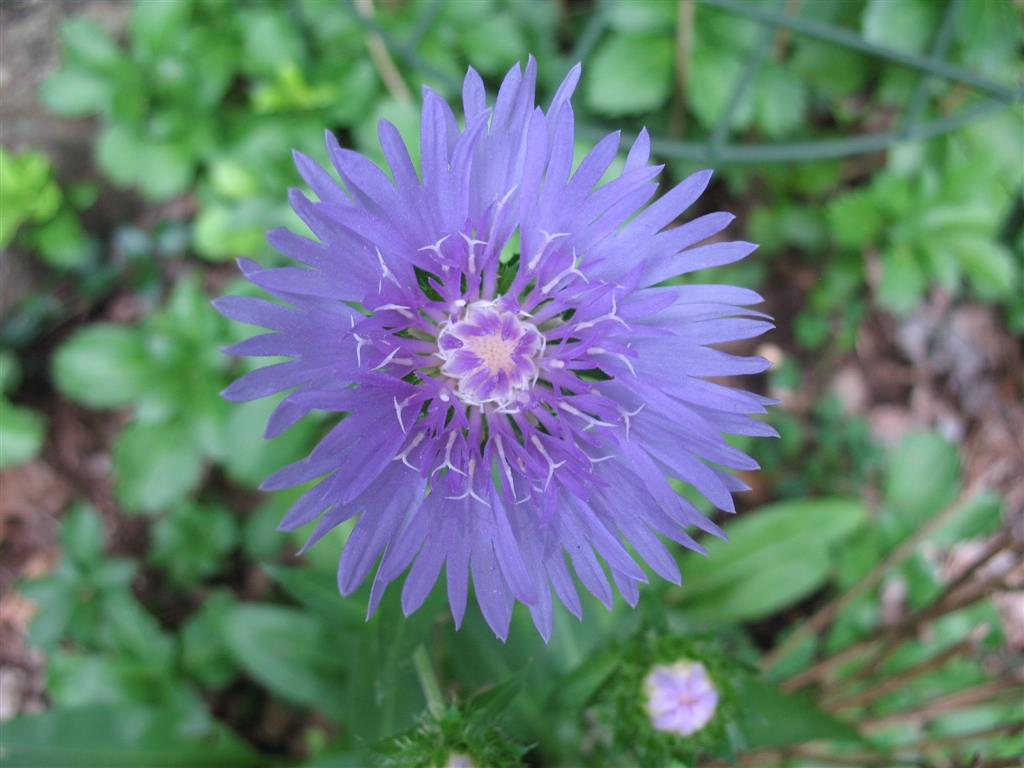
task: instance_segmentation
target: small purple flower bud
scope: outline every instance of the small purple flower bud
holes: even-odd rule
[[[445,765],[445,768],[475,768],[475,765],[471,759],[471,758],[463,754],[451,753]]]
[[[714,716],[719,698],[718,693],[703,664],[687,660],[681,660],[671,665],[655,665],[644,680],[644,687],[647,698],[647,707],[653,727],[658,730],[689,736],[704,728]]]

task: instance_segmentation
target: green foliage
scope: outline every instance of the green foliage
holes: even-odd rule
[[[153,527],[150,557],[152,562],[164,570],[174,584],[183,589],[193,588],[202,580],[218,572],[229,554],[235,546],[238,538],[236,523],[230,511],[219,505],[185,504],[160,519]]]
[[[246,604],[233,607],[224,620],[224,637],[226,646],[240,667],[282,698],[300,705],[314,706],[335,717],[343,717],[344,709],[336,693],[343,687],[347,669],[327,626],[316,617],[298,610],[272,605]]]
[[[522,765],[522,757],[529,750],[511,739],[494,724],[519,691],[517,681],[512,680],[470,698],[463,704],[449,706],[441,718],[423,717],[417,727],[382,740],[374,746],[374,751],[381,755],[380,765],[396,768],[434,768],[438,766],[507,766],[511,768]]]
[[[672,89],[672,47],[668,39],[636,35],[622,35],[611,38],[594,56],[592,77],[587,80],[585,95],[587,104],[594,110],[611,116],[649,112],[661,107],[666,101]]]
[[[93,768],[100,765],[110,768],[137,768],[142,765],[154,768],[244,768],[254,768],[267,763],[224,727],[210,722],[199,726],[181,711],[116,704],[103,704],[53,710],[41,714],[24,716],[4,724],[5,764],[11,768],[48,768],[57,765],[73,768]]]
[[[7,394],[17,388],[21,374],[19,363],[13,353],[0,348],[0,468],[19,464],[34,458],[41,448],[46,428],[46,423],[44,417],[32,410],[14,405],[7,399]]]
[[[898,586],[908,612],[924,607],[943,589],[945,550],[993,535],[1003,524],[1004,500],[987,492],[959,508],[913,553],[763,677],[753,672],[768,647],[789,635],[822,602],[855,586],[962,492],[960,448],[934,432],[913,432],[887,451],[874,442],[866,418],[845,413],[837,397],[817,395],[836,362],[861,353],[866,322],[873,332],[949,300],[996,307],[1002,333],[1024,330],[1024,234],[1014,218],[1022,183],[1019,104],[928,143],[907,142],[864,157],[723,168],[702,204],[745,213],[729,232],[762,244],[755,260],[694,277],[762,289],[782,321],[773,342],[787,355],[760,391],[783,392],[796,406],[769,410],[781,440],[753,442],[762,505],[723,523],[729,542],[701,538],[710,555],[680,557],[684,586],[647,584],[639,608],[588,606],[582,623],[558,606],[552,639],[545,645],[520,606],[502,645],[473,607],[455,633],[439,586],[417,614],[405,618],[394,587],[367,621],[367,588],[340,599],[332,572],[350,523],[306,554],[292,555],[309,531],[282,536],[274,527],[299,491],[259,498],[250,492],[268,473],[306,454],[323,425],[309,417],[271,443],[261,437],[277,399],[229,406],[217,394],[249,363],[233,364],[217,350],[242,334],[208,305],[212,292],[245,293],[248,287],[223,284],[231,267],[214,263],[246,255],[272,260],[264,235],[272,226],[302,226],[288,209],[285,190],[300,182],[290,155],[295,147],[327,165],[323,129],[380,163],[377,121],[395,122],[418,165],[420,83],[455,101],[466,65],[476,67],[492,92],[509,65],[536,54],[541,105],[579,56],[586,72],[573,106],[581,133],[576,162],[605,128],[634,133],[646,124],[655,140],[707,142],[729,112],[728,143],[789,144],[907,128],[902,113],[919,81],[909,69],[781,28],[768,37],[749,17],[701,2],[524,3],[513,0],[376,2],[369,31],[361,3],[185,0],[135,3],[127,28],[116,34],[78,12],[61,24],[62,63],[40,88],[41,102],[57,115],[94,118],[97,183],[62,186],[44,153],[0,148],[0,245],[35,258],[41,278],[0,327],[0,467],[38,456],[49,425],[38,408],[52,399],[42,371],[87,426],[109,418],[88,411],[122,410],[110,449],[113,504],[104,487],[90,488],[105,515],[79,503],[60,516],[60,556],[52,571],[19,587],[36,606],[28,640],[45,653],[47,712],[4,723],[4,766],[260,766],[256,746],[282,753],[273,765],[361,768],[369,764],[444,766],[463,756],[478,766],[521,764],[529,743],[531,766],[689,766],[702,756],[742,763],[753,749],[832,743],[865,751],[898,744],[906,729],[859,738],[851,722],[903,709],[987,679],[985,664],[1007,652],[999,616],[989,600],[955,611],[899,644],[878,674],[891,677],[987,626],[986,659],[961,657],[859,708],[830,713],[817,703],[831,691],[786,695],[775,683],[879,631],[882,590]],[[931,52],[944,8],[924,0],[821,0],[785,10],[921,56]],[[640,684],[654,662],[700,658],[724,697],[717,718],[695,740],[652,731]],[[1002,0],[963,2],[948,48],[951,63],[1009,84],[1020,80],[1020,9]],[[994,702],[933,719],[916,739],[1000,726],[1020,717],[1011,705]],[[928,79],[920,118],[946,117],[979,104],[966,88]],[[422,712],[426,697],[410,658],[428,647],[448,705],[441,717]],[[107,195],[83,218],[104,184],[125,188],[130,205],[111,222]],[[1019,736],[976,745],[1007,759],[1021,752]],[[396,70],[387,74],[369,52],[378,30]],[[765,54],[742,95],[735,88],[757,52]],[[689,162],[668,160],[666,184],[691,171]],[[59,438],[42,456],[64,464],[67,450]],[[846,681],[841,667],[830,680],[862,692],[871,682]],[[282,720],[299,733],[275,734]],[[679,8],[693,10],[692,30]]]
[[[740,518],[726,528],[730,541],[714,540],[707,543],[708,556],[705,560],[694,557],[684,558],[682,568],[684,583],[682,608],[688,616],[711,624],[755,619],[770,615],[825,585],[831,573],[829,552],[866,522],[867,513],[862,503],[855,500],[821,498],[787,501],[762,508],[757,514]]]
[[[0,209],[0,246],[5,248],[17,238],[18,244],[38,253],[45,262],[58,269],[80,267],[92,258],[94,246],[79,221],[77,211],[91,204],[93,195],[84,187],[72,189],[70,194],[65,194],[54,178],[52,166],[44,154],[30,151],[15,156],[4,147],[0,147],[0,195],[4,202]]]
[[[126,559],[104,556],[103,524],[97,513],[87,506],[78,505],[67,514],[61,532],[61,541],[65,556],[52,573],[27,583],[23,587],[24,594],[39,605],[40,609],[30,627],[30,637],[34,645],[45,648],[55,647],[63,638],[68,637],[85,646],[101,646],[107,641],[110,628],[104,619],[114,606],[130,598],[129,585],[135,573],[135,564]]]
[[[303,454],[316,427],[310,423],[296,429],[283,441],[267,442],[259,439],[271,404],[260,403],[233,409],[218,394],[231,380],[226,358],[218,351],[217,343],[230,341],[230,324],[209,305],[209,299],[194,276],[179,281],[164,307],[137,326],[96,324],[79,329],[57,351],[53,364],[54,381],[63,394],[94,408],[135,407],[136,419],[122,431],[114,448],[114,476],[119,499],[128,511],[154,513],[182,503],[200,480],[206,460],[223,460],[229,477],[255,486],[266,474]]]

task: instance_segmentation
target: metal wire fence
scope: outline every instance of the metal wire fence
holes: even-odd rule
[[[698,3],[742,16],[763,26],[761,33],[733,87],[722,113],[706,140],[653,140],[651,149],[662,158],[717,163],[766,163],[806,161],[849,156],[882,150],[899,142],[925,140],[948,132],[1024,100],[1024,86],[1002,84],[950,62],[946,56],[965,0],[947,0],[940,24],[927,56],[876,44],[848,29],[804,17],[771,0],[680,0],[680,5]],[[772,47],[775,34],[781,30],[839,46],[916,71],[916,86],[892,130],[851,136],[830,137],[784,143],[729,142],[736,111]],[[448,74],[435,70],[416,53],[417,44],[448,0],[436,0],[428,5],[409,36],[399,41],[364,14],[358,14],[354,0],[347,0],[348,5],[368,30],[378,35],[392,52],[410,66],[457,88]],[[954,113],[922,120],[929,84],[935,77],[970,89],[985,97]],[[574,45],[573,59],[584,61],[607,28],[612,0],[599,0]]]

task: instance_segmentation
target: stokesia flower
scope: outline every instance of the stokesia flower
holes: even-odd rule
[[[270,491],[317,480],[286,513],[280,528],[293,529],[318,519],[310,544],[344,521],[356,518],[337,570],[341,594],[353,593],[379,560],[370,591],[369,614],[376,609],[387,585],[409,569],[400,597],[406,614],[422,605],[444,566],[448,598],[456,626],[464,619],[470,575],[482,614],[504,640],[515,601],[526,603],[543,638],[551,636],[553,593],[577,617],[583,611],[565,555],[582,584],[608,607],[614,598],[610,578],[631,606],[647,576],[626,544],[663,578],[679,584],[678,564],[661,537],[702,552],[687,529],[722,532],[674,489],[668,477],[690,484],[720,509],[733,511],[732,492],[747,488],[726,470],[756,468],[756,463],[724,440],[722,434],[769,435],[772,429],[747,415],[764,412],[765,399],[705,379],[763,372],[768,361],[714,350],[710,344],[754,337],[772,327],[766,315],[748,308],[762,299],[751,290],[724,285],[660,285],[671,277],[740,260],[756,247],[746,242],[711,242],[734,217],[714,212],[673,228],[672,223],[707,187],[710,171],[693,174],[650,205],[661,166],[649,164],[650,138],[642,131],[630,149],[620,176],[601,183],[619,150],[620,134],[609,134],[573,170],[574,120],[570,101],[581,67],[572,68],[545,111],[535,106],[536,63],[509,71],[491,107],[479,75],[470,69],[463,84],[464,129],[442,98],[425,88],[420,140],[419,175],[395,126],[381,120],[378,137],[391,174],[327,136],[327,151],[344,187],[303,153],[295,153],[298,169],[318,200],[292,189],[290,203],[315,236],[312,240],[281,228],[268,233],[272,246],[301,265],[267,268],[245,258],[239,262],[247,278],[280,301],[231,295],[216,302],[227,317],[272,329],[226,350],[237,355],[291,357],[243,375],[224,394],[242,402],[290,389],[268,421],[267,437],[277,436],[313,409],[346,414],[307,457],[272,474],[262,486]]]
[[[647,699],[647,707],[652,726],[657,730],[689,736],[704,728],[713,717],[718,704],[718,694],[702,663],[681,660],[672,665],[655,665],[644,681],[644,688]]]

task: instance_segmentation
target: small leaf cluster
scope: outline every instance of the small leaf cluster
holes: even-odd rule
[[[65,192],[55,179],[53,166],[44,154],[31,150],[16,154],[0,146],[0,196],[4,200],[0,212],[0,247],[6,248],[13,243],[38,253],[47,264],[61,270],[86,267],[96,260],[96,246],[79,221],[78,212],[92,205],[97,191],[90,185],[76,185]]]
[[[31,409],[12,404],[7,395],[17,389],[21,375],[21,369],[17,358],[13,352],[0,349],[0,468],[17,465],[30,460],[36,456],[41,448],[46,429],[46,420],[42,415]]]

